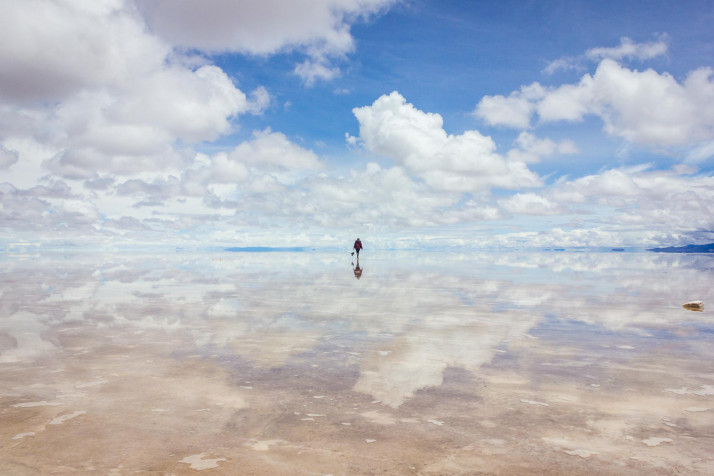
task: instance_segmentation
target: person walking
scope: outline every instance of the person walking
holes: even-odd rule
[[[359,259],[359,254],[363,247],[362,243],[359,237],[358,237],[354,243],[353,248],[356,252],[357,254],[357,259]],[[351,254],[354,255],[354,252]]]

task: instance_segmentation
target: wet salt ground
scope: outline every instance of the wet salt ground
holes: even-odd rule
[[[434,254],[364,256],[362,279],[355,279],[349,256],[320,253],[185,253],[141,256],[88,254],[2,258],[0,306],[0,474],[504,474],[714,474],[714,324],[706,304],[712,302],[712,257],[636,253]],[[705,301],[704,313],[687,311],[680,305],[694,299]]]

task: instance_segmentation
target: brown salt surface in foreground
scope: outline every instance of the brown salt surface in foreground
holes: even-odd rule
[[[636,280],[638,289],[651,288],[659,269],[671,271],[672,261],[654,262],[646,273],[627,262],[615,262],[607,272],[579,268],[580,281],[572,285],[567,272],[524,277],[517,265],[488,262],[476,271],[425,263],[417,274],[409,264],[397,263],[383,269],[366,261],[359,282],[340,264],[317,262],[286,273],[276,262],[246,265],[235,258],[227,264],[208,256],[195,262],[93,262],[57,267],[18,262],[2,277],[17,293],[3,296],[0,348],[0,474],[563,474],[714,475],[714,348],[708,314],[682,310],[679,295],[664,303],[661,291],[636,295],[626,289]],[[682,267],[687,278],[710,279],[705,267]],[[603,279],[615,276],[620,284],[601,295]]]

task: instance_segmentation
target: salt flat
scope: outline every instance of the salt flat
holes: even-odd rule
[[[561,474],[714,474],[711,442],[714,437],[714,323],[708,310],[692,312],[680,307],[692,299],[712,303],[713,257],[642,253],[375,253],[363,256],[359,280],[349,255],[323,252],[270,253],[186,252],[149,254],[85,253],[2,257],[0,309],[0,474]]]

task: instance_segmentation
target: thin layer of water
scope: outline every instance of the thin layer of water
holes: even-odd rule
[[[711,442],[714,437],[714,325],[705,304],[712,301],[712,257],[630,253],[432,253],[364,255],[358,269],[352,257],[325,253],[185,253],[154,255],[86,254],[4,258],[0,281],[0,474],[373,474],[714,474]],[[705,302],[704,312],[690,312],[681,305],[694,299]]]

